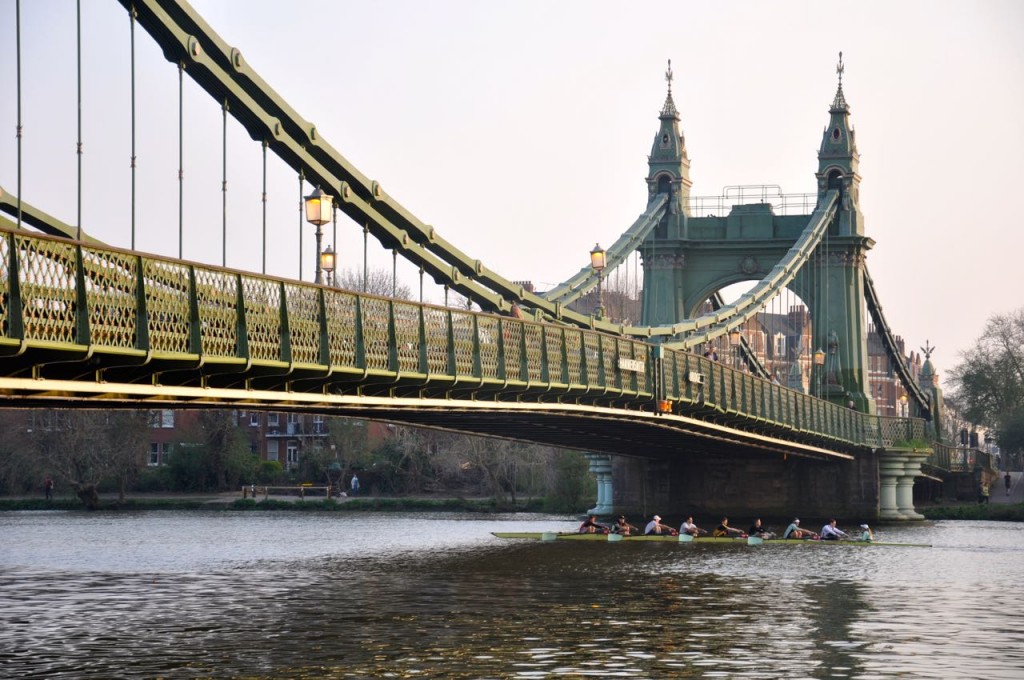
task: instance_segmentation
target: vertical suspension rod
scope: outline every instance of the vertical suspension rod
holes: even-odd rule
[[[81,241],[82,231],[82,104],[81,53],[81,0],[76,0],[76,40],[77,54],[76,58],[77,82],[77,143],[76,147],[77,159],[77,239]]]
[[[303,200],[304,172],[301,168],[298,175],[299,185],[299,213],[298,217],[299,239],[299,279],[301,282],[303,275],[303,256],[302,258],[303,242],[302,226],[303,218]]]
[[[368,221],[364,222],[363,237],[363,269],[362,292],[366,294],[368,285],[368,244],[369,226]]]
[[[131,31],[131,143],[131,249],[135,251],[135,14],[135,6],[128,8],[128,20]]]
[[[222,217],[222,267],[226,267],[227,199],[227,138],[226,140],[227,128],[228,102],[225,98],[222,108]]]
[[[262,240],[262,273],[266,275],[266,240],[267,218],[267,153],[268,143],[265,139],[262,144]]]
[[[178,64],[179,86],[179,165],[178,171],[179,193],[179,244],[178,259],[183,259],[183,80],[184,62],[180,60]]]
[[[20,229],[22,225],[22,209],[21,205],[22,189],[22,128],[21,105],[21,50],[20,27],[20,0],[16,0],[16,71],[17,91],[16,96],[17,102],[16,106],[17,112],[16,132],[17,144],[17,224]]]

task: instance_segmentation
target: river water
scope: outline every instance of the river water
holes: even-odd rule
[[[25,512],[0,514],[0,678],[699,678],[1024,678],[1024,525],[987,522],[949,522],[880,529],[878,540],[929,543],[934,547],[768,546],[501,540],[491,531],[570,530],[578,523],[565,517],[308,513],[159,512],[102,514]]]

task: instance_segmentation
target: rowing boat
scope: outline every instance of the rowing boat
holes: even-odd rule
[[[920,544],[854,540],[834,541],[827,541],[807,539],[764,539],[757,537],[695,537],[684,534],[678,536],[658,535],[647,535],[625,536],[618,534],[562,532],[492,532],[495,537],[506,539],[517,539],[551,541],[556,540],[622,542],[648,542],[745,545],[761,545],[872,546],[931,547],[931,544]]]

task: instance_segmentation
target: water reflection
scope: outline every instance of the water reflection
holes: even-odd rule
[[[0,677],[472,678],[611,677],[647,678],[912,677],[1021,677],[1024,666],[1022,615],[996,606],[1024,576],[1023,528],[977,523],[889,530],[888,539],[934,542],[931,549],[800,546],[763,548],[639,543],[512,542],[492,538],[489,531],[553,527],[553,522],[531,518],[459,521],[446,517],[147,514],[99,518],[55,513],[5,515],[0,544]]]

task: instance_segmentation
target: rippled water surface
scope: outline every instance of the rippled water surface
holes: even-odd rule
[[[1024,678],[1024,623],[1020,589],[1024,581],[1024,525],[983,522],[938,522],[933,525],[882,529],[881,540],[933,544],[930,548],[802,545],[766,546],[499,540],[491,531],[572,529],[572,520],[531,516],[480,519],[476,516],[271,513],[152,513],[91,515],[50,512],[0,514],[0,677],[23,678],[308,678],[544,678],[569,677],[686,678]]]

